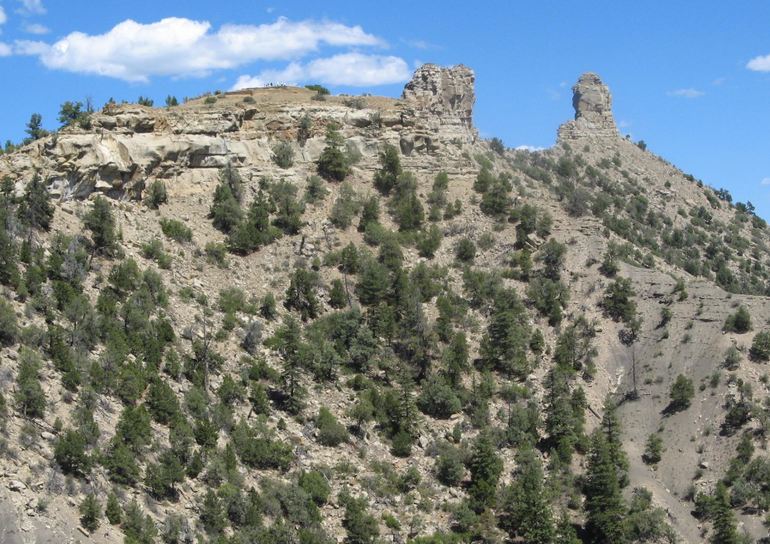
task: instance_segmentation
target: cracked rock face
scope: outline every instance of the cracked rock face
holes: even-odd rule
[[[618,132],[612,112],[612,99],[609,89],[601,80],[597,74],[591,73],[582,74],[573,88],[573,106],[575,110],[575,119],[562,125],[559,130],[559,141],[564,141],[584,139],[618,138]]]
[[[91,116],[89,126],[73,126],[31,143],[15,153],[0,157],[0,180],[7,174],[16,180],[18,191],[31,176],[40,175],[54,197],[64,199],[84,199],[96,192],[115,198],[140,199],[144,190],[154,179],[168,182],[171,192],[201,192],[205,184],[216,180],[218,169],[228,164],[238,167],[244,177],[269,175],[273,169],[272,148],[278,141],[289,141],[305,162],[315,161],[323,149],[325,129],[330,123],[336,124],[345,138],[367,158],[376,160],[382,141],[397,145],[417,165],[436,157],[461,160],[463,146],[474,144],[478,137],[472,122],[475,74],[465,66],[445,67],[426,65],[418,69],[404,90],[402,100],[386,98],[361,98],[363,107],[351,105],[345,97],[330,97],[324,101],[314,101],[311,90],[296,88],[262,88],[222,94],[216,97],[200,97],[174,108],[154,108],[130,104],[109,104]],[[298,126],[305,116],[311,120],[311,135],[301,144],[297,143]]]

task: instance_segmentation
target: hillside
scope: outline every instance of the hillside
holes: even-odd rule
[[[506,149],[499,140],[482,140],[473,126],[474,74],[469,68],[426,65],[417,70],[400,99],[324,95],[323,90],[273,87],[204,96],[167,109],[113,102],[96,112],[78,112],[64,128],[0,157],[0,280],[6,301],[0,301],[0,543],[66,541],[127,542],[695,542],[766,538],[770,492],[770,464],[766,448],[770,346],[770,231],[749,205],[735,202],[618,133],[607,88],[595,74],[583,74],[573,88],[575,118],[560,126],[556,146],[541,152]]]

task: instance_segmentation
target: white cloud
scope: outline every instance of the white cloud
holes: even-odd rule
[[[44,25],[35,23],[33,24],[27,24],[23,25],[23,30],[29,34],[42,35],[48,34],[50,31],[50,29]]]
[[[406,62],[399,57],[391,56],[368,55],[354,52],[340,54],[325,58],[316,59],[306,64],[292,63],[281,70],[265,70],[255,76],[241,75],[233,87],[234,90],[252,87],[261,87],[268,83],[279,84],[295,84],[309,81],[332,85],[361,86],[374,86],[402,82],[410,78],[410,71]]]
[[[7,21],[7,16],[2,6],[0,6],[0,25],[2,25],[6,23]]]
[[[348,26],[331,21],[292,21],[281,17],[273,23],[258,25],[224,25],[214,33],[209,22],[178,18],[166,18],[154,23],[143,24],[130,20],[123,21],[104,34],[96,35],[74,32],[52,44],[41,42],[18,42],[17,53],[37,55],[47,68],[107,76],[133,82],[146,82],[153,76],[203,76],[217,69],[229,69],[259,60],[266,61],[298,59],[317,50],[323,45],[341,47],[385,45],[379,38],[365,32],[360,26]]]
[[[21,12],[27,14],[41,15],[46,13],[46,9],[43,4],[42,0],[19,0],[22,5]]]
[[[0,43],[0,57],[10,56],[12,53],[12,49],[8,44],[1,42]]]
[[[770,185],[770,177],[766,177],[761,180],[760,184],[764,186]]]
[[[693,88],[681,88],[683,89],[678,89],[667,92],[667,96],[679,97],[691,99],[700,97],[704,95],[704,92]]]
[[[546,149],[545,147],[534,146],[528,145],[520,145],[518,146],[513,149],[518,150],[519,150],[531,152],[535,152],[542,151]]]
[[[755,57],[746,63],[746,68],[755,72],[770,72],[770,55]]]

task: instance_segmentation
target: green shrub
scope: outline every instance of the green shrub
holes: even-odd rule
[[[636,315],[636,304],[633,299],[635,293],[631,284],[631,280],[627,278],[617,278],[614,282],[608,285],[605,291],[601,304],[605,314],[609,317],[616,321],[621,321],[628,323],[633,320]]]
[[[54,458],[57,463],[65,474],[83,475],[89,471],[91,461],[86,452],[87,442],[81,433],[75,430],[68,430],[61,435],[57,441],[54,448]]]
[[[679,374],[670,389],[670,409],[673,411],[680,411],[688,408],[694,396],[694,388],[692,380],[681,374]]]
[[[330,181],[343,181],[350,171],[349,164],[345,155],[341,148],[344,144],[344,140],[337,130],[335,126],[330,125],[327,129],[326,140],[326,146],[322,152],[317,162],[317,172],[323,178]]]
[[[350,184],[344,183],[340,188],[337,198],[334,203],[329,217],[332,224],[341,229],[347,229],[351,224],[353,219],[360,209],[361,205],[357,194]]]
[[[305,201],[310,204],[318,202],[324,199],[328,193],[328,191],[324,186],[323,179],[316,175],[311,175],[308,179],[305,191]]]
[[[17,385],[15,393],[15,398],[18,409],[24,417],[41,418],[44,416],[46,408],[46,399],[45,394],[41,386],[40,370],[42,366],[42,362],[39,355],[35,352],[26,347],[22,347],[19,357],[19,364],[17,376]]]
[[[323,445],[331,447],[335,447],[349,439],[348,432],[344,425],[340,424],[331,412],[325,407],[321,407],[316,418],[316,425],[318,429],[318,433],[317,440]]]
[[[214,242],[208,242],[205,247],[204,251],[208,262],[216,265],[220,268],[227,268],[229,265],[227,258],[227,247],[225,244]]]
[[[374,180],[374,187],[383,194],[388,195],[397,185],[399,176],[403,173],[400,163],[400,159],[398,150],[395,146],[388,144],[380,155],[380,169],[375,173]]]
[[[753,339],[749,354],[752,360],[766,362],[770,359],[770,331],[763,331],[756,334]]]
[[[476,247],[472,240],[468,238],[463,238],[455,245],[455,256],[460,262],[467,263],[471,263],[474,261],[476,254]]]
[[[163,204],[167,203],[168,197],[166,187],[164,182],[160,180],[154,180],[148,188],[147,200],[146,201],[148,206],[152,209],[158,209]]]
[[[105,510],[105,514],[108,520],[111,525],[118,525],[121,523],[123,514],[122,509],[119,504],[118,499],[114,492],[110,492],[108,496],[107,502]]]
[[[92,234],[92,238],[95,248],[109,253],[115,249],[117,238],[115,230],[116,225],[111,206],[107,200],[101,196],[97,196],[93,202],[91,210],[84,216],[83,221],[85,226]]]
[[[160,222],[161,229],[164,235],[173,240],[180,243],[188,242],[188,243],[192,241],[192,230],[179,220],[171,219],[161,219]]]
[[[740,334],[748,332],[752,329],[751,316],[746,307],[740,306],[734,314],[730,314],[727,318],[724,325],[723,330],[727,332],[734,332]]]
[[[653,433],[648,437],[642,458],[645,463],[649,465],[657,464],[662,459],[663,445],[663,441],[659,434]]]
[[[447,443],[442,446],[439,454],[436,459],[435,472],[438,481],[447,486],[458,486],[462,481],[465,471],[462,452],[456,447]]]
[[[155,238],[149,242],[142,245],[142,253],[143,257],[150,259],[156,262],[161,269],[170,269],[172,258],[164,249],[163,244],[159,239]]]
[[[312,499],[317,506],[323,506],[327,502],[331,492],[330,486],[325,476],[321,472],[314,470],[301,472],[298,480],[298,484]]]
[[[16,315],[13,306],[4,300],[0,299],[0,346],[10,346],[16,343],[19,332]]]
[[[285,169],[289,168],[293,165],[294,155],[294,150],[289,142],[281,142],[272,147],[273,156],[273,160],[278,167]]]
[[[305,88],[309,90],[313,91],[320,95],[330,95],[330,93],[329,89],[319,84],[307,84],[309,85],[305,85]]]
[[[397,457],[406,458],[410,456],[414,439],[409,432],[401,430],[394,435],[392,439],[391,450],[391,454]]]
[[[93,493],[89,493],[81,503],[79,506],[80,518],[81,525],[90,533],[94,533],[99,527],[101,515],[101,506],[95,495]]]
[[[433,378],[424,385],[418,398],[417,404],[421,411],[433,417],[443,419],[447,419],[461,410],[461,402],[450,385],[440,378]]]

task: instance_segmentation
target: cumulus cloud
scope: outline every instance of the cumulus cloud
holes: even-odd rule
[[[123,21],[104,34],[90,35],[80,32],[74,32],[54,43],[21,41],[17,43],[16,53],[38,56],[47,68],[112,77],[132,82],[147,82],[152,76],[204,76],[217,69],[229,69],[257,61],[295,60],[318,50],[321,46],[344,47],[376,46],[384,45],[380,39],[366,32],[359,26],[349,26],[330,21],[292,21],[281,17],[273,23],[258,25],[225,25],[213,32],[210,22],[171,17],[147,25],[130,20]]]
[[[666,95],[676,97],[687,98],[691,99],[700,97],[704,95],[704,92],[693,88],[682,88],[680,89],[676,89],[668,92]]]
[[[758,56],[752,59],[747,63],[746,68],[753,71],[764,72],[770,72],[770,55],[766,55],[764,56]]]
[[[7,16],[2,6],[0,6],[0,25],[2,25],[6,23],[7,21]]]
[[[0,43],[0,57],[10,56],[12,53],[12,49],[8,44],[1,42]]]
[[[294,84],[310,81],[332,85],[361,86],[372,86],[402,82],[410,78],[410,71],[407,64],[403,59],[393,56],[368,55],[355,52],[335,55],[327,58],[319,58],[305,64],[295,62],[280,70],[265,70],[255,76],[242,75],[233,86],[233,90],[263,86],[268,83],[279,84]]]
[[[537,152],[542,151],[546,149],[545,147],[534,146],[528,145],[520,145],[514,148],[516,150],[520,150],[530,152]]]
[[[26,14],[41,15],[46,13],[46,9],[43,4],[42,0],[20,0],[21,6],[22,6],[20,10],[21,12]]]
[[[23,30],[29,34],[40,35],[44,35],[49,33],[51,31],[44,25],[35,23],[33,24],[27,24],[23,25]]]

